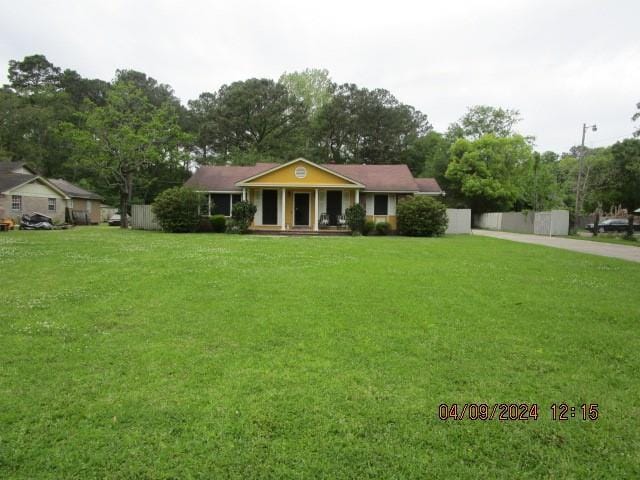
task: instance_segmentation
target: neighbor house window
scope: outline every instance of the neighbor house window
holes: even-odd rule
[[[18,195],[12,195],[12,210],[20,211],[22,208],[22,197]]]
[[[388,195],[384,194],[376,194],[374,198],[374,215],[388,215]]]
[[[56,199],[54,198],[48,198],[48,210],[51,211],[56,211]]]

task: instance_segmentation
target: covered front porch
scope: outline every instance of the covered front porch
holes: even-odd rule
[[[352,188],[324,188],[290,187],[281,187],[245,188],[243,195],[245,199],[256,205],[257,210],[251,230],[258,231],[272,231],[329,232],[347,229],[345,218],[345,210],[349,207],[360,201],[360,193],[358,189]]]

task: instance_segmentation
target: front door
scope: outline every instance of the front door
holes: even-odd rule
[[[294,193],[294,207],[295,211],[294,216],[294,226],[309,226],[309,193]]]
[[[277,225],[277,190],[262,190],[262,225]]]
[[[338,190],[328,190],[327,193],[327,213],[329,217],[329,224],[334,226],[337,225],[337,218],[342,212],[342,191]]]

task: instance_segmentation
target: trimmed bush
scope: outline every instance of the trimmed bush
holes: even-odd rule
[[[251,203],[245,201],[241,201],[234,204],[232,208],[232,221],[228,231],[232,232],[247,233],[257,211],[257,207]]]
[[[363,228],[362,234],[364,235],[368,235],[376,230],[376,223],[373,221],[366,221]]]
[[[379,222],[375,224],[375,230],[378,235],[388,235],[391,229],[391,227],[390,223],[386,222]]]
[[[209,233],[213,232],[213,226],[212,226],[210,218],[207,216],[201,216],[200,219],[199,225],[197,229],[197,232],[202,233]]]
[[[194,190],[184,187],[173,187],[162,192],[158,195],[153,203],[152,208],[153,212],[156,216],[159,224],[164,231],[176,233],[194,232],[199,228],[201,218],[198,211],[198,208],[201,202],[202,195]]]
[[[226,231],[226,225],[227,221],[225,216],[221,214],[217,214],[210,217],[210,224],[211,222],[213,232],[221,233]]]
[[[444,234],[448,223],[448,219],[445,205],[441,202],[430,197],[422,195],[411,197],[407,197],[397,204],[397,211],[398,231],[401,235],[412,236],[439,236]]]
[[[345,215],[346,223],[353,233],[361,234],[364,230],[366,213],[363,207],[359,203],[345,209]]]

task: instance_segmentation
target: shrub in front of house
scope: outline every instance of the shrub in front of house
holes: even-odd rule
[[[378,235],[388,235],[391,229],[391,227],[390,223],[386,222],[379,222],[375,224],[375,230]]]
[[[210,221],[212,228],[213,232],[222,233],[226,231],[226,225],[227,221],[225,216],[220,214],[210,216]]]
[[[444,234],[447,227],[448,221],[445,204],[433,198],[421,195],[411,197],[407,197],[397,204],[397,210],[398,234],[409,236],[439,236]]]
[[[359,203],[345,209],[345,217],[346,223],[353,233],[358,234],[363,233],[365,224],[366,213],[363,207]]]
[[[228,230],[233,233],[247,233],[257,211],[257,207],[251,203],[246,201],[241,201],[234,204],[232,208],[232,220],[229,225]]]
[[[199,226],[198,224],[197,232],[202,233],[210,233],[214,231],[213,226],[211,222],[210,217],[206,216],[201,216],[200,219]]]
[[[152,205],[152,209],[161,227],[164,231],[176,233],[193,232],[197,231],[200,224],[201,218],[199,211],[199,206],[201,202],[201,194],[191,189],[184,187],[174,187],[161,192],[156,198]]]
[[[362,235],[368,235],[374,232],[375,232],[376,226],[376,225],[375,221],[366,221],[364,225],[362,233],[364,234]]]

